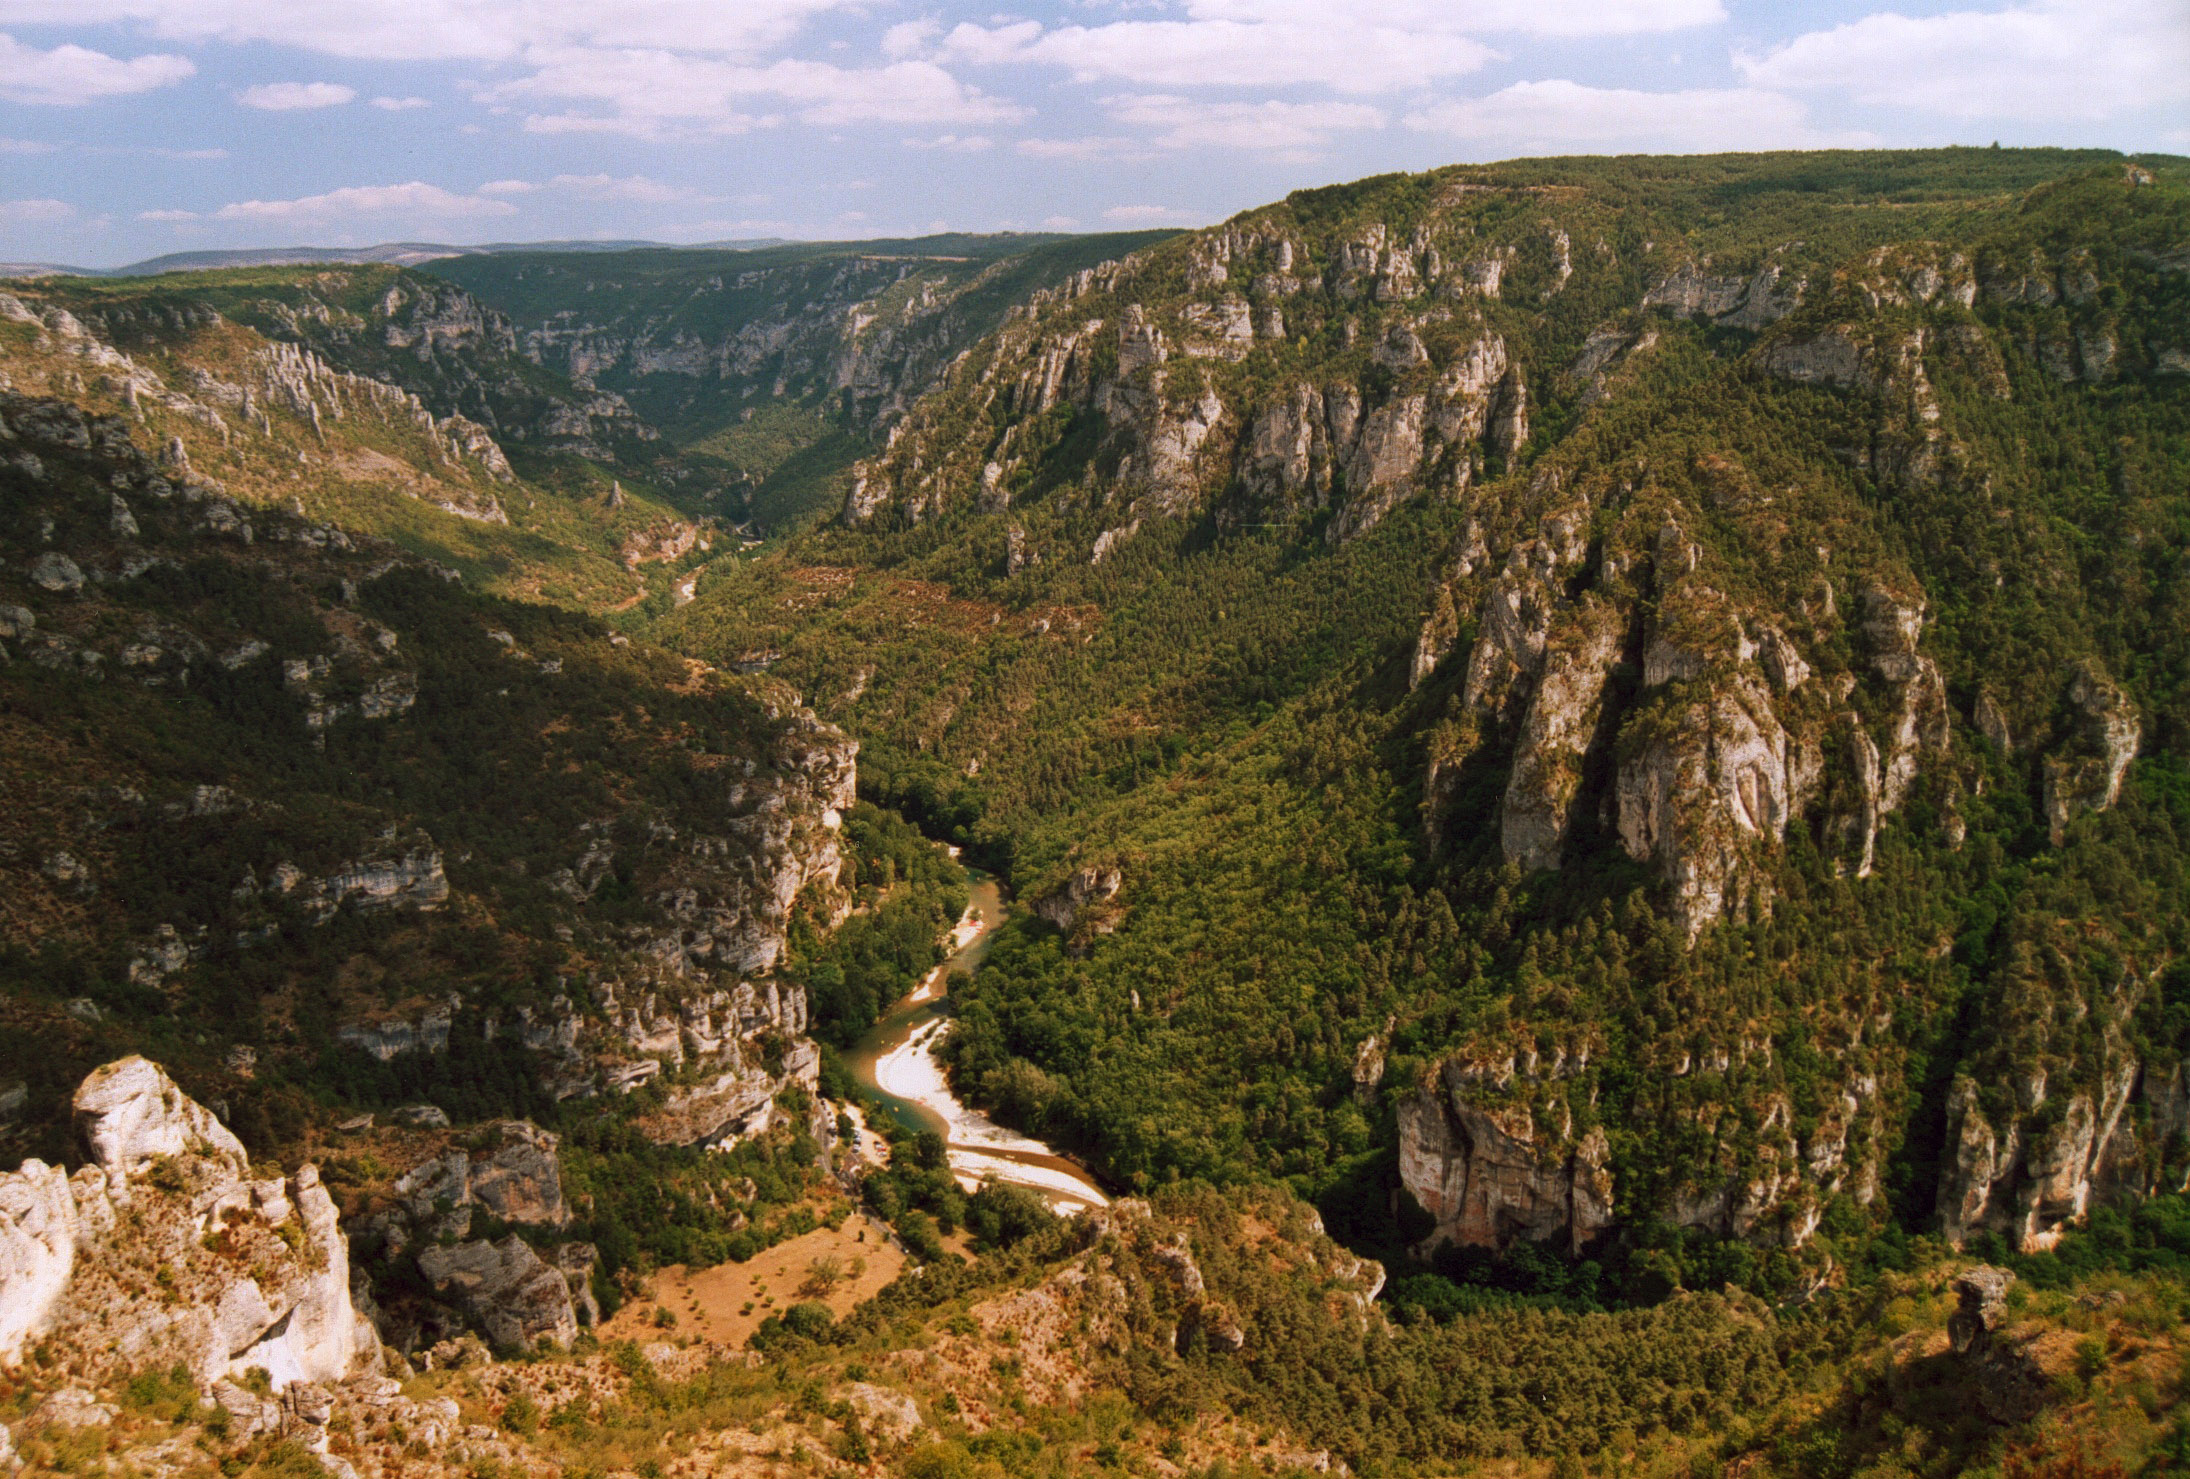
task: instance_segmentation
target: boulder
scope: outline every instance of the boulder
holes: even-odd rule
[[[80,591],[85,581],[84,572],[69,557],[54,551],[48,551],[31,562],[28,571],[31,581],[42,589],[55,593],[71,593]]]

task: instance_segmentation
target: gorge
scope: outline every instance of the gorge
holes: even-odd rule
[[[87,1473],[95,1446],[142,1473],[256,1476],[1138,1473],[2040,1473],[2070,1448],[2158,1474],[2179,1460],[2190,1219],[2190,166],[2169,157],[2009,149],[1512,161],[1303,190],[1200,231],[653,252],[482,253],[420,268],[337,263],[0,285],[0,1153],[0,1462]],[[724,1349],[690,1302],[700,1272],[742,1334]]]

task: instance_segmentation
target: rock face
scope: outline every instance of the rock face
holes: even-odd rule
[[[422,1240],[461,1239],[470,1233],[474,1207],[502,1222],[549,1228],[566,1226],[571,1216],[563,1197],[557,1153],[559,1138],[527,1121],[505,1121],[485,1128],[470,1151],[456,1146],[405,1171],[394,1183],[395,1208],[370,1220],[363,1231],[393,1251]]]
[[[2038,1252],[2055,1245],[2067,1225],[2081,1218],[2105,1190],[2116,1187],[2140,1196],[2157,1188],[2125,1112],[2141,1099],[2147,1123],[2179,1129],[2179,1071],[2165,1078],[2141,1065],[2111,1024],[2103,1033],[2095,1089],[2051,1091],[2043,1069],[2025,1077],[2005,1114],[1988,1109],[1974,1079],[1958,1077],[1949,1098],[1947,1140],[1938,1199],[1943,1236],[1956,1247],[1981,1228],[2003,1232],[2021,1251]],[[2042,1114],[2050,1099],[2059,1102],[2059,1112]]]
[[[2048,755],[2044,762],[2044,803],[2052,844],[2057,847],[2065,843],[2068,826],[2078,813],[2106,811],[2117,801],[2122,781],[2141,743],[2141,723],[2135,703],[2092,661],[2085,662],[2070,681],[2068,697],[2080,717],[2079,733],[2073,736],[2064,754]]]
[[[33,1160],[0,1181],[0,1361],[19,1361],[27,1342],[50,1336],[65,1342],[87,1374],[104,1376],[177,1363],[202,1386],[263,1367],[279,1388],[294,1382],[336,1381],[378,1361],[379,1342],[351,1302],[348,1258],[332,1202],[309,1164],[290,1177],[254,1178],[242,1147],[217,1119],[182,1093],[156,1064],[130,1057],[98,1070],[78,1089],[77,1124],[94,1158],[74,1179]]]
[[[66,1172],[33,1159],[24,1163],[17,1171],[0,1175],[0,1365],[13,1366],[21,1360],[27,1347],[52,1328],[75,1262],[78,1226],[72,1188]]]
[[[1124,875],[1119,868],[1091,865],[1075,870],[1059,886],[1036,900],[1033,907],[1036,914],[1066,934],[1074,935],[1084,924],[1088,933],[1111,933],[1116,927],[1118,911],[1110,906],[1123,887]]]
[[[1614,1208],[1609,1146],[1601,1131],[1593,1130],[1574,1144],[1544,1129],[1526,1104],[1500,1104],[1477,1071],[1456,1061],[1445,1065],[1434,1080],[1398,1105],[1400,1172],[1403,1187],[1435,1224],[1420,1246],[1424,1253],[1444,1243],[1500,1249],[1519,1239],[1558,1243],[1575,1254],[1595,1243],[1611,1226]]]
[[[1966,1271],[1954,1281],[1959,1305],[1947,1322],[1951,1347],[1957,1354],[1967,1355],[1985,1343],[2006,1322],[2006,1292],[2015,1277],[2011,1271],[1982,1265]]]
[[[1609,604],[1587,601],[1568,615],[1564,632],[1548,634],[1545,669],[1525,715],[1501,808],[1500,835],[1506,857],[1524,869],[1557,868],[1582,777],[1581,764],[1597,737],[1605,687],[1622,645],[1624,620]]]
[[[515,314],[516,343],[522,355],[621,405],[625,395],[664,425],[710,407],[742,403],[844,401],[863,424],[879,428],[903,413],[975,337],[992,329],[1009,298],[974,291],[1019,267],[1011,259],[993,264],[949,256],[847,254],[775,260],[739,253],[688,256],[689,267],[651,263],[635,278],[609,257],[525,269],[526,279],[548,272],[566,281],[564,289],[543,299],[489,264],[450,263],[451,275]]]
[[[715,967],[752,977],[772,971],[784,956],[793,905],[811,890],[834,891],[842,862],[840,819],[855,802],[857,743],[802,708],[776,714],[782,722],[769,769],[730,784],[724,800],[723,835],[695,834],[674,839],[675,852],[654,895],[673,927],[651,946],[660,959],[678,969]],[[841,917],[846,901],[839,890],[821,902],[832,921]]]
[[[889,450],[859,466],[843,512],[847,523],[868,523],[889,509],[913,523],[933,517],[960,495],[993,513],[1009,505],[1018,472],[1053,449],[1045,438],[1020,438],[1023,423],[960,418],[939,409],[962,398],[1028,418],[1067,409],[1102,429],[1096,465],[1067,498],[1104,506],[1097,561],[1153,520],[1212,506],[1224,528],[1327,517],[1323,534],[1335,546],[1369,533],[1409,496],[1466,489],[1487,456],[1512,456],[1529,436],[1526,376],[1476,307],[1455,308],[1449,301],[1497,296],[1507,257],[1496,252],[1462,263],[1447,260],[1426,234],[1404,241],[1380,225],[1333,242],[1320,281],[1298,276],[1307,248],[1287,231],[1231,226],[1182,246],[1191,296],[1181,303],[1158,250],[1095,269],[1040,294],[953,371],[943,387],[894,430]],[[1293,327],[1365,302],[1387,307],[1365,360],[1326,379],[1281,378],[1274,393],[1257,382],[1235,395],[1227,367],[1251,366],[1296,336]]]
[[[500,1243],[480,1242],[427,1248],[418,1258],[419,1269],[437,1290],[459,1301],[467,1313],[497,1347],[525,1349],[542,1342],[565,1347],[576,1338],[578,1328],[569,1281],[559,1267],[544,1262],[522,1238],[513,1233]]]
[[[1788,315],[1800,305],[1805,286],[1801,280],[1783,281],[1783,268],[1770,262],[1748,275],[1711,275],[1706,264],[1687,264],[1651,288],[1640,301],[1643,308],[1663,308],[1678,317],[1706,320],[1724,327],[1758,330]]]
[[[98,1069],[85,1080],[73,1098],[78,1132],[107,1176],[110,1193],[117,1202],[129,1199],[131,1178],[143,1174],[156,1160],[193,1154],[239,1177],[248,1169],[248,1157],[241,1143],[209,1112],[182,1093],[159,1066],[141,1057],[131,1057]]]

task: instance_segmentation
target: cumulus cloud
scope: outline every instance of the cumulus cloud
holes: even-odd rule
[[[19,104],[74,106],[100,99],[145,92],[185,80],[196,72],[194,64],[183,56],[155,53],[124,60],[70,43],[45,51],[22,43],[0,32],[0,98]]]
[[[2149,107],[2190,104],[2190,17],[2181,0],[2044,0],[1993,11],[1966,10],[1915,18],[1887,11],[1827,30],[1810,32],[1760,55],[1737,55],[1736,65],[1746,81],[1757,88],[1842,92],[1869,106],[1911,110],[1962,119],[2098,120]]]
[[[430,101],[424,97],[412,96],[376,96],[371,101],[371,106],[386,111],[406,111],[431,107]]]
[[[84,25],[130,23],[177,40],[274,44],[339,57],[392,61],[474,60],[508,62],[541,47],[667,48],[752,57],[790,40],[811,17],[851,4],[852,0],[631,0],[609,5],[590,0],[355,0],[0,0],[0,22]]]
[[[162,223],[178,223],[199,220],[198,212],[182,209],[156,209],[139,212],[136,219],[149,222]]]
[[[1030,20],[984,25],[965,23],[940,36],[931,22],[911,22],[892,28],[884,41],[894,54],[989,65],[1038,64],[1062,68],[1080,82],[1121,81],[1152,87],[1321,85],[1348,94],[1404,92],[1477,71],[1500,55],[1482,38],[1509,35],[1564,37],[1623,35],[1705,25],[1725,18],[1720,0],[1488,0],[1456,5],[1449,0],[1187,0],[1184,19],[1138,20],[1049,28]]]
[[[1382,109],[1358,103],[1322,102],[1204,102],[1171,95],[1115,96],[1104,101],[1110,117],[1120,124],[1152,130],[1152,143],[1166,149],[1222,148],[1298,154],[1324,148],[1334,132],[1382,129],[1388,121]]]
[[[356,100],[356,90],[346,85],[322,82],[301,83],[284,82],[258,85],[245,88],[237,96],[237,101],[244,106],[265,111],[302,111],[345,105]]]
[[[1106,221],[1123,226],[1154,226],[1170,224],[1188,225],[1197,224],[1199,218],[1192,213],[1175,208],[1155,205],[1128,204],[1110,207],[1101,212]]]
[[[488,90],[483,99],[499,103],[536,100],[565,105],[565,111],[532,115],[526,125],[537,132],[618,132],[648,136],[692,127],[717,132],[741,132],[794,117],[811,125],[838,126],[859,123],[956,125],[1008,122],[1025,116],[1025,109],[965,85],[932,61],[899,61],[872,68],[850,68],[792,57],[756,67],[670,52],[582,50],[542,59],[532,75]]]
[[[1115,162],[1146,160],[1155,154],[1143,141],[1123,136],[1084,136],[1077,138],[1051,138],[1033,137],[1020,140],[1014,147],[1017,153],[1033,158]]]
[[[965,135],[946,133],[929,138],[907,138],[902,141],[905,147],[920,150],[966,153],[983,152],[993,147],[993,140],[988,136],[979,134]]]
[[[315,195],[279,200],[249,200],[227,204],[212,213],[213,219],[285,224],[337,221],[358,217],[395,217],[440,220],[513,215],[517,208],[507,200],[478,193],[462,194],[419,181],[393,185],[344,187]]]
[[[0,221],[12,224],[51,224],[74,219],[76,214],[75,208],[67,202],[50,198],[0,200]]]
[[[1117,81],[1168,88],[1214,85],[1273,87],[1315,84],[1354,94],[1411,89],[1478,70],[1496,54],[1480,41],[1454,31],[1412,31],[1375,23],[1286,24],[1215,19],[1180,21],[1135,21],[1048,30],[1031,21],[988,27],[962,23],[939,41],[934,54],[939,61],[993,66],[1039,64],[1060,67],[1081,82]]]
[[[1408,127],[1481,143],[1493,151],[1538,152],[1585,150],[1697,152],[1864,143],[1864,137],[1829,135],[1813,126],[1803,105],[1793,98],[1760,89],[1697,89],[1666,92],[1590,87],[1566,79],[1517,83],[1484,97],[1449,100],[1409,113]]]
[[[1239,0],[1190,0],[1187,10],[1194,19],[1289,23],[1302,25],[1374,23],[1417,32],[1448,31],[1473,34],[1554,37],[1620,36],[1676,30],[1714,23],[1727,17],[1721,0],[1462,0]]]

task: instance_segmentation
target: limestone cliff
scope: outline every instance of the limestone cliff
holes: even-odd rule
[[[35,1160],[0,1179],[0,1361],[13,1366],[35,1342],[53,1341],[68,1351],[74,1369],[92,1380],[109,1380],[136,1370],[180,1364],[201,1387],[263,1368],[277,1390],[294,1382],[334,1381],[377,1365],[381,1348],[370,1325],[351,1303],[348,1255],[332,1202],[309,1163],[292,1175],[255,1176],[241,1144],[213,1115],[181,1093],[158,1065],[136,1056],[107,1065],[86,1079],[74,1098],[78,1127],[92,1157],[73,1177]]]

